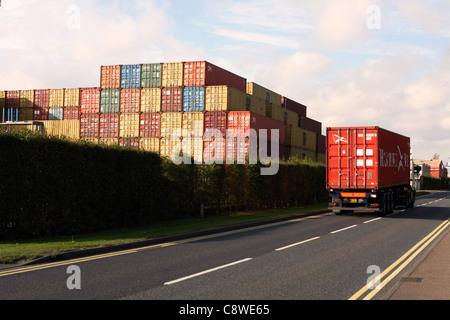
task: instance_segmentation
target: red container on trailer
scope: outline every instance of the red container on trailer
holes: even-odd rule
[[[247,81],[246,79],[217,66],[210,63],[206,61],[195,61],[191,62],[184,62],[184,86],[188,87],[195,86],[210,86],[227,85],[246,93],[246,85]]]
[[[119,136],[119,114],[109,113],[107,114],[101,114],[100,116],[99,131],[99,137],[102,138],[118,138]]]
[[[410,138],[392,132],[375,126],[373,127],[355,127],[327,128],[327,189],[370,189],[374,190],[387,188],[395,186],[408,185],[410,182]]]
[[[142,113],[140,116],[140,137],[143,138],[158,138],[160,137],[161,129],[160,127],[161,119],[160,113]]]

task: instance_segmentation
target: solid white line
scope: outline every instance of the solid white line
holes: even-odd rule
[[[276,251],[280,251],[290,248],[307,243],[315,240],[320,239],[320,237],[317,237],[313,238],[300,242],[283,247],[275,250]]]
[[[239,264],[252,260],[252,258],[248,258],[246,259],[245,259],[238,261],[225,265],[221,266],[201,272],[188,276],[175,280],[164,283],[164,285],[171,285],[180,282],[196,277],[222,269]]]
[[[364,222],[364,224],[366,224],[374,222],[379,220],[383,218],[380,217],[378,218]]]
[[[335,234],[343,231],[357,227],[357,225],[352,225],[354,226],[351,226],[338,230],[331,232],[331,234]]]

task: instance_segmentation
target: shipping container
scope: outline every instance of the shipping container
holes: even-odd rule
[[[271,104],[275,106],[281,107],[282,96],[279,94],[260,85],[256,83],[252,82],[248,82],[247,84],[247,88],[246,92],[249,94],[264,100],[266,103]]]
[[[184,156],[188,157],[191,159],[190,164],[194,163],[195,164],[202,164],[203,162],[203,155],[204,143],[203,138],[193,137],[191,138],[184,138],[181,143],[181,151],[183,155]]]
[[[268,116],[267,111],[267,104],[263,99],[247,94],[246,107],[249,110],[246,110],[263,116]],[[250,105],[249,107],[247,106]]]
[[[121,66],[119,65],[115,65],[113,66],[102,66],[101,69],[101,88],[104,89],[120,89],[121,85]]]
[[[120,95],[120,112],[123,113],[136,113],[140,112],[140,102],[141,104],[140,97],[140,89],[122,89]]]
[[[292,111],[296,113],[301,117],[302,117],[306,118],[307,114],[307,107],[295,101],[283,96],[281,99],[282,99],[282,107],[285,109]]]
[[[161,157],[172,158],[172,153],[175,153],[176,157],[181,155],[181,139],[173,139],[170,137],[164,137],[160,139],[160,155]]]
[[[210,63],[206,61],[193,61],[184,63],[184,86],[189,87],[195,86],[199,87],[204,86],[213,86],[226,85],[246,93],[246,85],[247,81],[246,79]]]
[[[182,113],[176,112],[168,112],[166,113],[162,113],[161,116],[161,137],[165,138],[169,138],[174,134],[181,134],[182,126]]]
[[[62,107],[51,107],[49,108],[48,119],[51,120],[64,120],[64,112]]]
[[[33,108],[34,106],[34,90],[24,90],[20,91],[20,108]]]
[[[160,88],[162,85],[162,65],[159,63],[155,63],[153,64],[143,64],[141,70],[141,87],[144,88]]]
[[[14,91],[7,91],[6,94],[6,101],[5,108],[10,109],[20,108],[20,90],[16,90]]]
[[[64,89],[50,89],[49,96],[49,107],[52,108],[59,108],[64,106]]]
[[[183,111],[186,112],[200,112],[205,111],[205,88],[203,87],[185,87],[183,91]]]
[[[49,98],[50,90],[48,89],[45,89],[41,90],[35,90],[34,103],[34,107],[37,108],[48,108],[49,106]]]
[[[138,63],[134,65],[122,65],[121,68],[121,88],[125,89],[136,88],[140,88],[141,86],[141,67]]]
[[[85,114],[81,114],[80,121],[80,137],[83,138],[97,138],[98,140],[99,134],[99,125],[100,115],[98,114],[91,113],[87,113]]]
[[[6,91],[0,91],[0,109],[3,109],[5,107],[6,97]]]
[[[103,113],[119,113],[120,111],[120,90],[118,89],[107,89],[101,91],[100,112]]]
[[[278,144],[285,144],[286,130],[286,126],[283,122],[274,120],[267,117],[256,114],[249,112],[232,112],[234,111],[228,113],[227,130],[227,135],[233,134],[234,135],[239,135],[243,133],[245,137],[250,137],[250,130],[254,129],[259,139],[261,137],[262,130],[266,130],[266,136],[265,136],[268,141],[272,141],[277,142],[272,137],[272,130],[278,130],[279,135]]]
[[[29,107],[22,107],[20,108],[19,109],[19,121],[24,122],[29,121],[33,121],[34,115],[34,109]]]
[[[159,156],[160,152],[160,139],[158,138],[141,138],[140,141],[140,149],[144,151],[157,153]]]
[[[184,70],[182,61],[178,63],[163,63],[162,66],[162,87],[182,87],[183,85],[183,76]]]
[[[161,117],[160,113],[141,113],[140,116],[140,137],[143,138],[159,138],[161,133]]]
[[[311,131],[296,127],[292,127],[291,136],[291,143],[286,143],[294,147],[298,147],[316,152],[317,150],[317,134]]]
[[[120,129],[119,124],[119,114],[115,113],[108,113],[104,114],[100,114],[99,138],[118,138]]]
[[[309,150],[299,147],[294,146],[290,147],[290,157],[295,157],[299,159],[305,160],[306,159],[310,159],[314,161],[318,161],[317,160],[316,152],[312,151],[313,150]]]
[[[119,139],[117,138],[100,138],[98,143],[100,144],[98,145],[111,146],[119,146]]]
[[[139,139],[137,138],[120,138],[119,141],[119,146],[121,147],[135,149],[139,149]]]
[[[203,159],[205,163],[223,163],[226,158],[226,147],[227,145],[225,137],[219,138],[208,138],[204,137],[204,144]]]
[[[83,88],[81,89],[80,90],[80,113],[83,114],[98,114],[100,111],[100,88]]]
[[[307,117],[303,119],[303,124],[302,128],[303,128],[316,133],[318,134],[322,134],[322,123],[321,123],[318,121],[317,121]]]
[[[362,210],[366,209],[378,211],[383,215],[392,212],[396,206],[409,207],[414,203],[415,194],[410,184],[411,171],[410,158],[411,147],[410,138],[375,126],[373,127],[353,127],[327,128],[327,188],[332,199],[330,206],[334,212],[340,214],[345,210]]]
[[[250,100],[246,98],[248,98],[247,94],[243,92],[228,86],[207,86],[206,89],[206,102],[205,111],[246,111],[250,110]]]
[[[99,138],[85,137],[86,138],[81,138],[80,141],[90,144],[98,145],[99,143]]]
[[[161,98],[161,111],[164,112],[182,112],[183,108],[183,88],[179,87],[168,87],[162,89]]]
[[[65,89],[64,96],[64,107],[79,107],[80,95],[80,89],[78,88],[67,88],[69,89]]]
[[[139,137],[140,125],[140,117],[139,113],[126,113],[120,115],[120,137],[123,138],[137,138]]]
[[[188,136],[193,136],[196,138],[202,138],[204,133],[204,114],[201,112],[185,112],[182,117],[182,121],[183,135]]]
[[[37,121],[48,120],[49,108],[45,108],[35,107],[33,110],[33,120]]]
[[[66,120],[80,120],[80,108],[78,107],[65,107],[63,111],[63,119]]]
[[[161,110],[161,89],[159,88],[143,88],[141,91],[141,112],[145,113],[160,112]]]
[[[226,136],[227,124],[227,112],[223,111],[219,111],[217,112],[205,112],[204,119],[204,127],[205,133],[206,133],[208,129],[215,129],[219,131],[224,138]]]
[[[44,125],[44,130],[48,135],[55,136],[59,138],[64,137],[75,141],[80,139],[80,121],[76,120],[65,120],[61,121],[41,121]]]

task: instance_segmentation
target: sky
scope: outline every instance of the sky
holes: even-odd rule
[[[450,0],[209,0],[2,0],[0,10],[0,90],[95,87],[100,85],[100,69],[102,65],[171,62],[206,60],[307,106],[309,117],[322,122],[324,134],[326,127],[345,126],[378,126],[411,137],[413,159],[430,159],[437,153],[446,164],[450,157],[450,23]]]

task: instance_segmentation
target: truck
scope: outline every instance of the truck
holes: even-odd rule
[[[366,127],[331,127],[326,129],[327,151],[327,164],[326,185],[331,201],[328,208],[337,215],[341,215],[347,212],[362,211],[377,212],[381,217],[391,213],[396,209],[402,208],[406,209],[414,207],[416,192],[411,182],[414,173],[414,166],[411,154],[410,138],[376,126],[368,126]]]

